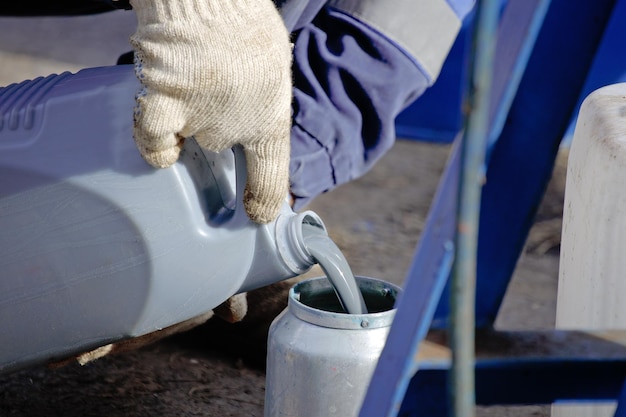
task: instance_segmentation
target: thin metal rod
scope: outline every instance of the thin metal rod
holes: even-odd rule
[[[475,413],[474,349],[476,269],[481,188],[484,181],[485,170],[484,166],[488,129],[489,101],[497,27],[500,4],[500,0],[478,0],[477,5],[477,21],[474,29],[468,95],[465,109],[467,113],[465,132],[462,145],[459,199],[457,214],[456,255],[451,278],[450,346],[452,351],[449,392],[449,409],[452,417],[473,417]]]

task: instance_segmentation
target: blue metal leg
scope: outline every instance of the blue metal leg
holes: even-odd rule
[[[457,190],[459,177],[460,157],[459,147],[455,147],[445,170],[417,251],[410,269],[410,276],[419,279],[409,279],[405,285],[404,292],[398,303],[395,319],[377,367],[375,371],[360,413],[360,417],[378,417],[393,416],[399,409],[410,379],[417,370],[417,358],[415,354],[429,327],[437,304],[449,275],[452,264],[454,251],[453,238],[456,225]]]
[[[553,0],[550,5],[507,115],[502,131],[490,151],[485,185],[482,194],[478,251],[476,325],[490,327],[495,318],[553,168],[555,157],[613,7],[614,0]],[[360,417],[396,416],[412,375],[411,384],[436,389],[438,397],[431,391],[428,398],[441,398],[440,405],[431,415],[445,415],[445,374],[449,368],[416,371],[420,365],[416,353],[431,321],[434,305],[440,301],[433,323],[446,326],[449,318],[448,295],[441,296],[441,290],[448,277],[451,262],[450,249],[454,234],[458,165],[458,150],[456,150],[443,179],[411,268],[404,295],[399,304],[396,318],[368,391],[361,412]],[[503,381],[513,377],[520,379],[528,369],[530,377],[524,387],[531,392],[533,385],[550,375],[566,384],[576,379],[567,370],[577,369],[599,377],[610,370],[617,371],[620,384],[626,369],[600,361],[571,361],[547,360],[521,362],[514,360],[509,362],[483,363],[475,368],[477,388],[490,376]],[[598,393],[574,391],[561,394],[575,398],[597,398]],[[423,395],[421,387],[417,394],[410,388],[404,404],[415,403],[410,395]],[[530,397],[517,400],[532,403],[542,398]],[[476,393],[478,403],[482,402],[483,391],[480,387]],[[503,87],[501,100],[506,106],[507,89]],[[544,395],[544,401],[554,401],[556,396]],[[406,416],[421,415],[408,412]]]
[[[497,35],[493,76],[490,95],[488,119],[489,123],[487,155],[499,136],[517,90],[548,8],[551,0],[510,0],[502,15]],[[438,313],[434,320],[433,327],[438,328],[447,326],[449,298],[447,297],[440,305]]]
[[[543,24],[502,131],[489,156],[486,181],[482,196],[478,256],[476,322],[478,326],[490,326],[495,318],[549,179],[560,142],[566,130],[590,66],[615,2],[611,0],[584,1],[552,0]],[[443,295],[434,320],[434,327],[446,327],[449,311],[448,298]]]
[[[393,415],[399,408],[409,379],[416,371],[415,352],[431,323],[433,308],[440,299],[441,289],[449,277],[453,241],[456,229],[456,214],[459,168],[459,153],[456,147],[443,178],[412,265],[409,272],[404,296],[399,304],[396,319],[397,326],[392,327],[385,350],[374,375],[361,412],[361,416],[380,416]],[[500,96],[506,96],[506,92],[503,88],[494,92]],[[521,49],[524,42],[521,36],[517,49]]]

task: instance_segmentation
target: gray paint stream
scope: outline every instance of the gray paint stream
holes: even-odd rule
[[[320,266],[330,281],[345,311],[349,314],[367,314],[367,308],[360,290],[357,284],[354,276],[344,256],[341,251],[325,232],[319,228],[311,225],[303,224],[302,228],[305,247]]]

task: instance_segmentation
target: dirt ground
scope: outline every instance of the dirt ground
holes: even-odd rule
[[[270,309],[251,313],[259,319],[232,326],[214,321],[183,335],[179,335],[136,351],[104,358],[84,366],[71,365],[58,369],[39,367],[0,377],[0,416],[200,416],[225,416],[246,417],[263,415],[265,333],[270,319],[282,309],[287,297],[284,291]],[[399,284],[403,282],[450,147],[411,141],[399,140],[395,146],[368,175],[318,198],[309,208],[317,212],[326,223],[334,240],[343,251],[356,274],[383,278]],[[126,14],[112,24],[112,17],[105,17],[99,32],[93,30],[100,18],[81,18],[70,25],[64,20],[30,20],[26,23],[13,19],[3,19],[0,46],[0,86],[38,73],[45,74],[66,69],[75,70],[81,67],[112,64],[119,53],[126,52],[125,43],[134,19]],[[563,151],[528,242],[527,249],[520,260],[496,325],[508,328],[551,328],[554,322],[558,258],[566,155]],[[480,407],[478,416],[548,416],[548,407]],[[46,43],[46,39],[69,42],[71,48],[62,48],[54,43]],[[81,47],[85,40],[100,45],[97,51]],[[317,268],[306,276],[322,275]]]

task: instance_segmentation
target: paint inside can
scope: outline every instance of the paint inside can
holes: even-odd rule
[[[347,314],[336,296],[331,282],[325,277],[312,278],[298,283],[290,290],[288,310],[300,319],[309,323],[337,329],[356,329],[361,327],[378,328],[390,326],[395,312],[395,306],[401,291],[400,287],[379,279],[357,276],[355,280],[369,312],[362,314]]]
[[[314,291],[304,291],[301,287],[299,295],[299,301],[305,305],[320,310],[337,313],[346,313],[333,288],[321,288]],[[396,294],[392,291],[388,289],[370,288],[361,288],[360,292],[362,296],[367,309],[367,313],[377,313],[387,311],[393,309],[396,298]]]

